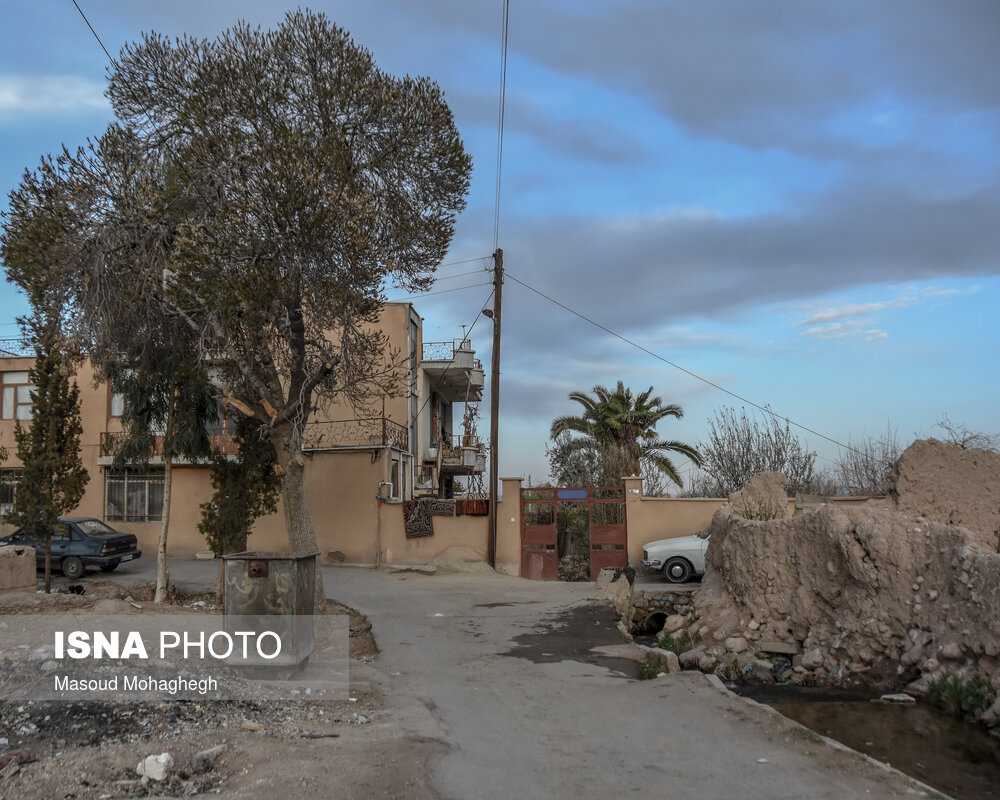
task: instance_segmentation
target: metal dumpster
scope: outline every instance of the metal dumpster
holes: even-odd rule
[[[264,657],[254,653],[238,662],[246,665],[295,666],[305,662],[314,649],[315,639],[313,622],[315,579],[318,552],[303,554],[279,552],[242,552],[223,555],[224,569],[223,607],[226,632],[233,636],[239,631],[273,632],[281,641],[280,653],[273,657]]]

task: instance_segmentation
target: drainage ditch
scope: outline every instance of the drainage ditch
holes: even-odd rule
[[[778,686],[740,686],[733,689],[742,695],[771,706],[787,717],[814,731],[889,764],[901,771],[959,800],[975,800],[1000,797],[1000,740],[978,727],[954,719],[923,703],[901,705],[878,702],[878,695],[839,691],[834,689]]]

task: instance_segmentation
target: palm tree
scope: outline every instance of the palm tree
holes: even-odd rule
[[[550,433],[552,440],[564,434],[581,434],[570,439],[571,449],[590,451],[603,461],[605,480],[609,485],[618,483],[625,474],[639,475],[642,461],[655,466],[675,483],[681,485],[682,481],[667,453],[678,453],[689,458],[696,466],[701,464],[696,448],[682,442],[660,439],[656,431],[657,422],[666,417],[682,418],[684,412],[678,404],[664,404],[661,398],[652,396],[653,386],[637,396],[619,380],[614,392],[600,385],[594,387],[591,393],[571,392],[568,398],[583,405],[583,413],[578,416],[567,415],[556,418],[552,424]]]

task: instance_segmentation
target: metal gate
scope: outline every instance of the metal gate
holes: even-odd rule
[[[590,581],[595,579],[603,567],[628,567],[627,538],[624,488],[586,488],[522,488],[521,493],[521,576],[532,580],[557,580],[559,576],[559,563],[560,557],[558,543],[560,503],[586,503],[589,534]]]

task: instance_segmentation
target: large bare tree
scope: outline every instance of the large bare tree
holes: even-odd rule
[[[198,353],[223,376],[232,405],[264,425],[276,452],[289,542],[295,553],[317,550],[306,494],[301,436],[313,410],[338,394],[357,402],[390,384],[395,369],[385,358],[385,336],[373,327],[389,283],[416,291],[427,286],[447,250],[468,187],[471,164],[440,88],[428,78],[395,78],[378,69],[370,53],[322,15],[300,10],[288,14],[275,30],[262,31],[240,22],[211,42],[149,34],[123,50],[110,75],[108,94],[119,121],[86,149],[48,161],[22,184],[23,199],[30,207],[33,187],[61,186],[33,194],[40,198],[55,194],[65,206],[58,221],[71,253],[61,264],[94,349],[108,345],[116,336],[115,314],[146,307],[183,322]]]

